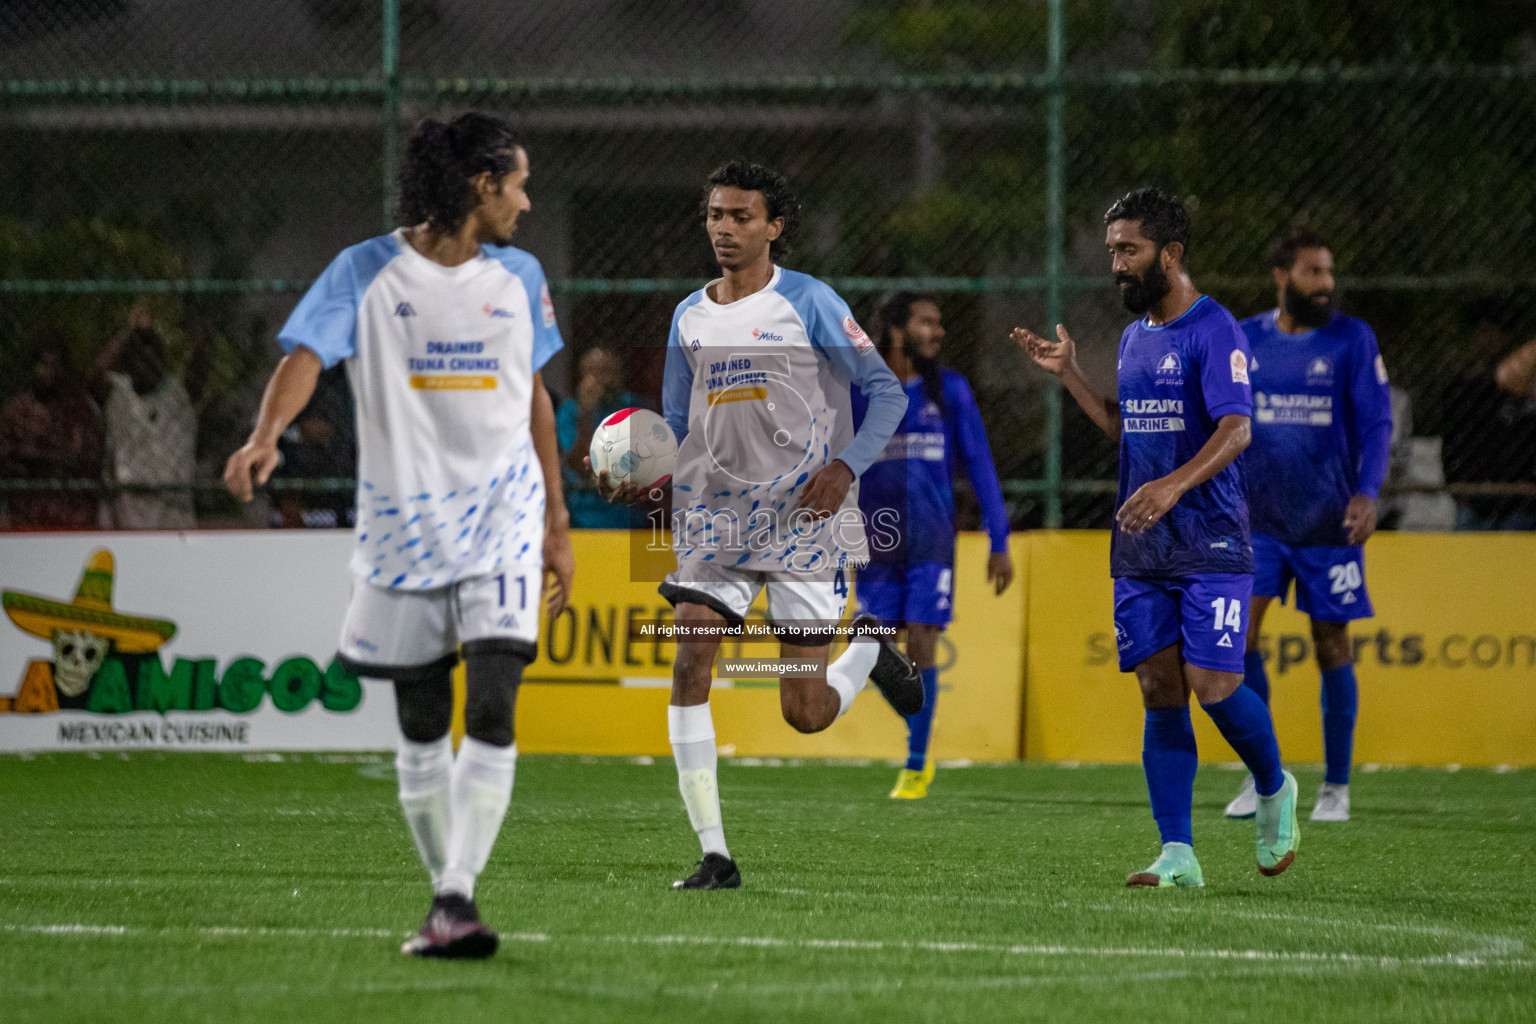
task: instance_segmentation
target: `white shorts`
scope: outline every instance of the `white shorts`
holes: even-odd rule
[[[850,570],[838,570],[832,579],[795,579],[758,571],[740,571],[703,562],[690,562],[686,571],[670,573],[658,590],[671,604],[696,603],[711,608],[733,625],[742,622],[759,592],[766,588],[769,622],[783,631],[782,639],[805,646],[815,646],[830,642],[832,628],[840,622],[847,605],[852,582]],[[800,637],[784,635],[790,630],[800,630]]]
[[[536,652],[542,577],[541,563],[511,564],[494,575],[469,578],[443,588],[408,591],[373,586],[356,579],[338,647],[341,657],[358,675],[386,678],[407,675],[445,660],[456,661],[460,645],[491,639],[525,651],[531,659]]]

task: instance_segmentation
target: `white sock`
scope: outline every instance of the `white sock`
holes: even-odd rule
[[[860,638],[850,642],[844,653],[830,664],[827,671],[827,683],[838,693],[840,700],[839,717],[847,713],[857,695],[868,682],[869,673],[873,670],[879,655],[879,644],[877,640]]]
[[[472,899],[476,878],[485,866],[510,802],[517,754],[516,744],[502,748],[465,736],[453,765],[450,795],[452,822],[447,863],[437,888],[438,893],[453,892]]]
[[[451,818],[449,802],[450,777],[453,760],[451,737],[446,734],[438,740],[427,743],[418,743],[401,737],[396,762],[400,804],[422,861],[436,888],[447,862]]]
[[[668,729],[679,777],[679,787],[690,821],[700,840],[703,852],[730,857],[725,842],[719,801],[717,771],[717,753],[710,704],[683,707],[668,705]]]

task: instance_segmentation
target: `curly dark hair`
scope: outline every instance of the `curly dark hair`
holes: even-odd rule
[[[776,261],[788,251],[800,226],[801,206],[791,189],[788,180],[780,173],[766,166],[738,159],[718,167],[709,175],[700,206],[701,213],[707,217],[709,196],[716,187],[727,187],[759,192],[763,197],[769,221],[783,217],[784,226],[779,236],[770,243],[770,257]]]
[[[479,174],[489,172],[497,182],[513,170],[521,143],[510,124],[501,117],[478,112],[468,112],[446,124],[426,118],[416,128],[408,143],[400,175],[398,217],[401,225],[429,224],[433,230],[448,234],[456,232],[477,204],[470,180]]]
[[[937,295],[932,293],[901,290],[885,296],[875,313],[872,324],[872,334],[878,350],[887,351],[895,344],[890,332],[892,327],[903,328],[911,321],[913,307],[920,302],[929,302],[937,307],[939,303]],[[938,362],[908,351],[906,355],[909,363],[921,376],[926,397],[943,411],[946,405],[943,397],[942,368]]]
[[[1105,226],[1119,220],[1138,221],[1142,233],[1161,248],[1175,242],[1182,244],[1186,261],[1190,247],[1190,216],[1184,202],[1171,193],[1154,187],[1143,187],[1130,192],[1112,204],[1104,216]]]
[[[1328,248],[1328,241],[1318,232],[1306,227],[1296,227],[1271,242],[1267,250],[1267,255],[1271,268],[1287,270],[1294,266],[1300,250],[1311,248]]]

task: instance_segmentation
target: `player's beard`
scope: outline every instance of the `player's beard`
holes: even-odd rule
[[[1311,329],[1319,328],[1328,324],[1333,312],[1333,292],[1304,293],[1288,283],[1284,286],[1282,300],[1285,312],[1300,326]],[[1314,300],[1321,295],[1327,300],[1321,303]]]
[[[1128,311],[1139,316],[1148,313],[1154,305],[1171,292],[1171,282],[1156,259],[1140,277],[1127,273],[1117,273],[1115,277],[1116,283],[1121,286],[1122,301]]]

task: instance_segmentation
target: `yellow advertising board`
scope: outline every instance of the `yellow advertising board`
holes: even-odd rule
[[[1383,533],[1366,547],[1366,579],[1377,616],[1351,625],[1360,692],[1355,758],[1358,763],[1411,764],[1536,764],[1536,534],[1427,535]],[[1106,531],[1037,532],[1029,536],[1028,639],[1023,753],[1031,759],[1131,762],[1139,760],[1143,718],[1135,677],[1117,672]],[[1274,712],[1283,755],[1290,761],[1322,760],[1318,674],[1306,616],[1273,604],[1264,625]],[[1193,717],[1202,761],[1237,761],[1204,714]]]
[[[655,572],[632,572],[630,536],[623,531],[577,531],[572,536],[578,571],[570,608],[552,623],[541,623],[540,656],[529,668],[518,699],[517,740],[522,752],[670,755],[665,713],[670,696],[673,643],[638,637],[642,624],[669,622],[671,607],[658,595]],[[932,750],[941,759],[1007,760],[1018,756],[1022,700],[1026,552],[1023,535],[1015,538],[1015,584],[1005,595],[994,596],[984,577],[989,545],[984,534],[964,534],[959,539],[955,577],[955,623],[939,643],[940,693]],[[782,720],[776,680],[717,680],[710,700],[720,749],[741,756],[904,757],[906,726],[871,686],[846,716],[821,734],[801,735]],[[729,641],[721,647],[725,654],[778,656],[777,642]],[[765,607],[760,595],[752,616],[761,621]]]

